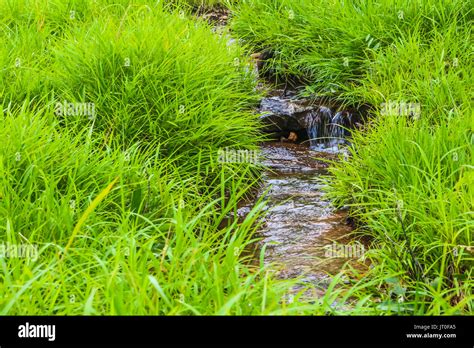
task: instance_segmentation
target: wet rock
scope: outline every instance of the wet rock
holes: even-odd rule
[[[355,128],[360,121],[360,117],[348,110],[337,110],[337,108],[321,105],[316,105],[307,99],[298,99],[295,95],[288,97],[272,96],[262,99],[259,110],[261,114],[260,119],[263,125],[263,132],[271,134],[276,134],[275,139],[288,138],[293,132],[300,141],[309,140],[311,146],[315,148],[319,148],[321,144],[328,148],[336,147],[340,144],[346,143],[345,138],[350,135],[350,130]]]
[[[260,119],[264,126],[263,131],[269,133],[278,133],[286,131],[294,131],[302,128],[296,119],[291,116],[282,115],[271,113],[267,113],[260,116]]]
[[[281,115],[290,116],[294,116],[314,109],[312,106],[306,105],[307,101],[303,99],[300,100],[292,98],[284,98],[276,96],[272,96],[274,97],[263,98],[261,102],[260,109],[261,111],[265,111]]]
[[[293,132],[305,129],[305,125],[301,122],[302,113],[303,114],[312,110],[312,108],[305,105],[298,101],[274,96],[262,99],[259,110],[262,114],[260,119],[264,125],[264,131],[269,133],[285,131],[293,131]]]

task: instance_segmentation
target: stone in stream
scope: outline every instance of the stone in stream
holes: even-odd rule
[[[301,122],[301,118],[297,115],[302,115],[312,110],[312,107],[302,105],[296,101],[289,99],[278,97],[270,97],[268,98],[263,98],[259,110],[262,114],[260,119],[264,125],[264,132],[271,133],[278,133],[284,131],[298,131],[306,128],[304,126]]]
[[[354,114],[347,110],[335,111],[330,107],[322,105],[313,105],[308,99],[297,99],[295,96],[286,98],[286,97],[273,96],[262,99],[259,110],[261,114],[260,119],[263,125],[263,132],[271,135],[277,139],[284,137],[289,139],[289,134],[294,133],[300,141],[309,140],[311,146],[320,149],[320,145],[331,147],[346,143],[345,138],[350,134],[350,129],[354,128],[359,118],[354,116]]]

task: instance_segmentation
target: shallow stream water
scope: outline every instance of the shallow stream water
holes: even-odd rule
[[[292,143],[272,142],[261,146],[263,162],[267,169],[263,177],[263,191],[267,200],[267,213],[263,227],[259,232],[263,238],[261,246],[265,245],[265,263],[271,263],[281,278],[295,278],[301,276],[303,281],[316,285],[323,289],[331,281],[331,275],[338,273],[344,264],[349,261],[353,267],[364,267],[363,262],[358,259],[364,247],[359,242],[355,242],[350,234],[352,229],[347,222],[347,213],[340,211],[335,211],[324,196],[321,175],[327,174],[326,170],[327,164],[315,158],[334,158],[332,154],[310,150],[307,146]],[[353,252],[349,255],[348,250]]]

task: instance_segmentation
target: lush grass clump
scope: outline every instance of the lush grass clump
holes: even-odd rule
[[[217,228],[248,187],[224,168],[220,169],[222,178],[206,196],[199,192],[199,186],[190,179],[183,180],[171,161],[159,156],[159,149],[131,148],[128,157],[118,150],[102,151],[100,139],[81,137],[63,129],[45,109],[1,115],[0,134],[8,140],[0,149],[2,175],[0,197],[1,234],[3,243],[37,245],[39,253],[37,259],[0,258],[2,271],[1,312],[5,314],[228,314],[266,313],[277,309],[285,287],[274,283],[262,271],[246,266],[241,254],[251,239],[258,210],[242,223],[233,220]],[[226,186],[231,186],[231,199],[225,203],[221,193]]]
[[[248,0],[237,5],[233,28],[255,50],[270,49],[274,55],[267,66],[282,76],[294,75],[305,79],[308,85],[307,90],[318,95],[328,95],[347,103],[367,103],[374,107],[374,116],[361,133],[354,134],[351,159],[333,164],[329,193],[338,206],[349,206],[360,227],[360,231],[373,237],[373,250],[368,254],[373,257],[375,268],[359,283],[361,296],[373,293],[368,303],[384,312],[428,314],[473,313],[473,258],[473,152],[474,116],[472,112],[472,24],[473,8],[471,2],[462,0],[446,1],[290,1]],[[367,278],[380,281],[375,287],[366,286]],[[383,109],[383,104],[399,106],[388,111]],[[403,110],[403,105],[410,105],[415,114]]]
[[[330,171],[335,175],[330,192],[336,203],[350,206],[353,214],[357,218],[362,231],[373,236],[374,248],[371,252],[378,266],[372,272],[384,283],[386,279],[392,279],[398,289],[394,296],[402,296],[406,303],[400,309],[412,313],[460,313],[473,310],[473,234],[474,226],[473,155],[472,130],[468,126],[464,117],[455,115],[436,128],[421,124],[410,124],[406,119],[396,117],[379,119],[370,132],[356,134],[352,156],[350,162],[337,164]],[[381,291],[389,293],[393,288],[389,287]]]
[[[380,103],[378,98],[389,97],[385,88],[404,92],[403,97],[407,96],[407,87],[424,80],[425,86],[414,85],[417,96],[423,91],[432,91],[434,87],[426,88],[432,79],[438,82],[436,92],[443,92],[444,81],[440,75],[447,71],[448,78],[453,77],[459,81],[461,76],[467,86],[472,77],[467,73],[472,65],[470,42],[471,34],[472,4],[466,0],[442,1],[403,1],[395,0],[373,1],[353,1],[259,0],[244,0],[234,6],[235,15],[231,28],[255,50],[269,49],[274,54],[267,66],[283,77],[291,75],[299,77],[307,82],[309,91],[341,97],[344,101],[353,100],[360,103],[360,98],[375,105]],[[452,61],[457,57],[457,65],[454,70]],[[374,80],[375,85],[365,86]]]
[[[241,69],[245,62],[237,45],[228,46],[226,40],[211,36],[208,28],[178,14],[170,15],[158,6],[152,7],[137,4],[126,7],[119,4],[100,7],[81,3],[72,20],[67,7],[55,10],[63,13],[63,21],[67,22],[58,36],[49,37],[56,25],[37,31],[37,24],[13,25],[18,30],[4,29],[1,58],[8,64],[1,77],[4,88],[3,99],[19,103],[26,97],[34,98],[39,95],[49,94],[51,104],[70,102],[95,103],[95,118],[65,116],[63,122],[68,125],[93,126],[95,132],[108,135],[106,141],[116,140],[121,144],[130,145],[136,142],[152,142],[159,138],[163,153],[170,154],[176,151],[196,155],[205,148],[211,153],[222,147],[236,145],[247,147],[254,143],[256,132],[256,119],[247,111],[255,98],[252,94],[253,81],[250,75],[243,74]],[[54,23],[54,18],[48,20],[48,6],[44,8],[43,23]],[[10,23],[21,22],[23,17],[12,12]],[[14,65],[19,58],[20,66]]]

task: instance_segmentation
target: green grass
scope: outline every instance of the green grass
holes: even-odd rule
[[[459,68],[448,70],[451,77],[464,87],[473,79],[467,72],[472,68],[470,41],[471,35],[472,8],[469,1],[457,0],[448,2],[442,1],[404,1],[396,0],[374,1],[337,1],[243,0],[233,7],[235,13],[231,28],[255,50],[271,49],[275,56],[268,65],[282,76],[295,75],[307,81],[309,90],[339,98],[344,101],[353,100],[357,102],[364,101],[378,105],[381,96],[388,97],[385,88],[404,92],[404,98],[408,94],[406,90],[413,83],[439,78],[445,68],[445,63],[451,63],[454,58],[458,58]],[[417,96],[424,89],[419,86],[414,86]],[[420,74],[430,73],[430,79]],[[459,74],[465,81],[459,81]],[[470,95],[464,95],[465,101]]]
[[[97,140],[84,144],[78,136],[64,131],[41,110],[13,115],[2,115],[2,135],[15,140],[1,150],[2,169],[6,174],[2,179],[2,238],[13,244],[20,243],[37,244],[40,249],[38,261],[2,258],[2,314],[171,314],[250,313],[255,310],[247,303],[264,307],[263,311],[272,310],[279,299],[277,287],[269,290],[267,300],[263,300],[261,288],[273,283],[258,280],[261,270],[248,268],[239,256],[251,239],[258,213],[238,225],[236,221],[219,231],[217,227],[228,211],[235,206],[235,200],[245,192],[240,190],[241,179],[229,174],[204,196],[190,179],[183,180],[170,159],[159,165],[152,165],[159,155],[155,149],[132,151],[128,160],[119,149],[107,153],[101,150]],[[86,218],[73,239],[73,231],[92,202],[114,178],[120,178],[112,189]],[[224,205],[218,192],[228,186],[233,199]],[[66,250],[68,240],[72,245]]]
[[[1,314],[113,315],[148,314],[172,315],[205,314],[232,314],[239,315],[323,313],[330,311],[336,292],[312,306],[303,302],[284,303],[285,297],[295,281],[276,281],[265,267],[250,266],[245,251],[254,240],[252,235],[260,223],[262,201],[258,203],[244,221],[228,218],[228,213],[235,210],[239,199],[244,196],[250,187],[243,182],[253,175],[246,169],[235,171],[228,167],[216,168],[216,179],[208,193],[203,194],[196,177],[182,178],[183,166],[176,166],[175,158],[165,159],[159,156],[159,149],[131,147],[127,158],[120,149],[102,151],[101,140],[92,138],[86,142],[74,132],[64,131],[52,112],[41,109],[2,114],[1,135],[11,140],[1,148],[2,170],[1,197],[2,239],[11,244],[30,244],[39,246],[38,260],[15,258],[0,258],[0,265],[2,269]]]
[[[473,213],[474,203],[473,180],[473,145],[471,141],[472,132],[461,115],[455,115],[440,126],[433,128],[424,124],[411,124],[405,119],[396,117],[379,119],[371,132],[356,134],[352,156],[348,163],[336,164],[330,171],[335,176],[329,193],[338,205],[348,205],[362,227],[361,231],[372,236],[375,249],[371,252],[377,266],[373,274],[381,279],[391,279],[393,274],[398,273],[396,282],[406,302],[411,302],[412,311],[420,311],[433,314],[456,314],[473,311],[472,281],[473,251],[467,247],[473,245]]]
[[[361,132],[355,132],[351,149],[352,156],[346,161],[332,163],[328,192],[337,207],[349,206],[359,226],[358,233],[371,236],[373,244],[369,253],[375,267],[355,286],[358,299],[369,296],[366,304],[387,313],[422,314],[448,314],[473,313],[473,207],[473,149],[474,119],[472,111],[472,29],[473,7],[469,1],[396,1],[288,1],[251,0],[242,1],[233,8],[235,14],[232,28],[254,51],[270,49],[276,54],[267,66],[282,77],[295,76],[305,79],[307,84],[304,94],[329,96],[343,103],[372,105],[372,118]],[[421,112],[418,118],[393,112],[382,113],[382,103],[396,103],[419,104]],[[378,282],[377,286],[366,286],[370,280]]]
[[[256,117],[250,112],[256,100],[253,79],[245,71],[245,58],[238,46],[229,46],[204,23],[196,23],[182,15],[142,1],[125,6],[128,1],[114,2],[2,1],[1,6],[12,11],[1,11],[0,60],[7,66],[1,70],[1,134],[5,140],[0,147],[0,234],[2,243],[36,245],[40,251],[37,260],[1,257],[0,312],[4,314],[237,314],[294,313],[303,311],[302,304],[283,305],[282,300],[294,282],[275,281],[264,267],[250,266],[244,252],[252,242],[261,216],[260,203],[243,222],[228,216],[256,183],[259,169],[250,164],[222,164],[217,162],[217,149],[229,146],[254,150],[258,141]],[[96,106],[96,117],[55,114],[57,102],[93,102]],[[74,19],[69,18],[71,9],[76,10]],[[19,56],[21,64],[14,64]]]
[[[307,94],[326,94],[345,102],[368,103],[375,106],[374,116],[363,132],[354,134],[351,159],[333,165],[329,193],[338,206],[349,205],[361,227],[359,231],[372,237],[373,243],[369,255],[375,267],[366,275],[351,269],[352,282],[345,287],[337,275],[324,297],[309,302],[298,295],[292,303],[284,300],[297,280],[276,280],[268,267],[250,265],[248,253],[264,213],[260,200],[243,222],[231,217],[241,199],[247,198],[259,182],[260,168],[250,164],[222,164],[217,161],[218,150],[227,147],[254,150],[260,140],[257,119],[252,110],[259,98],[244,49],[213,33],[208,24],[190,15],[202,2],[104,0],[96,1],[0,0],[0,135],[4,140],[0,146],[0,242],[37,245],[38,259],[0,258],[0,314],[167,314],[457,314],[472,313],[472,237],[473,226],[472,91],[471,9],[468,2],[413,1],[345,2],[262,0],[232,2],[206,1],[205,6],[224,4],[233,10],[233,34],[243,39],[252,51],[271,47],[277,54],[269,66],[282,76],[296,75],[307,79]],[[421,119],[379,114],[379,104],[390,101],[421,103]],[[95,103],[95,116],[56,114],[58,101]],[[343,306],[351,301],[349,313]]]

